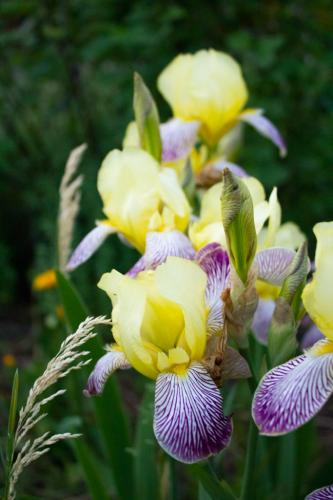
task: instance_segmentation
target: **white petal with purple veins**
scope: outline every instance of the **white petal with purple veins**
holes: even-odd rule
[[[305,500],[333,500],[333,484],[316,490],[306,496]]]
[[[226,168],[227,168],[234,174],[240,177],[248,177],[249,175],[243,168],[236,164],[222,159],[219,159],[209,164],[209,167],[211,167],[218,171],[222,171]]]
[[[167,162],[174,161],[184,158],[190,153],[197,139],[198,130],[200,126],[200,122],[196,121],[184,121],[178,118],[174,118],[165,123],[160,126],[160,130],[163,148],[162,155],[162,160]]]
[[[206,302],[209,308],[208,322],[207,323],[209,333],[214,334],[220,333],[223,327],[224,321],[224,304],[221,298],[222,292],[229,286],[230,276],[230,266],[228,254],[218,243],[211,243],[199,250],[196,256],[196,259],[201,268],[205,271],[207,275]]]
[[[112,374],[112,373],[118,369],[127,369],[132,368],[130,364],[127,360],[124,353],[120,351],[110,351],[100,358],[96,364],[93,370],[88,379],[86,387],[83,393],[87,396],[90,396],[102,393],[104,387],[107,380]]]
[[[287,153],[286,145],[283,138],[278,130],[272,122],[267,118],[263,114],[263,110],[259,109],[253,109],[255,110],[244,111],[239,117],[240,120],[249,124],[255,128],[260,134],[269,139],[278,147],[281,157],[285,157]]]
[[[197,363],[191,366],[183,376],[172,373],[164,373],[158,376],[156,383],[155,398],[154,430],[157,440],[162,448],[170,455],[181,462],[188,463],[196,462],[217,453],[229,444],[232,431],[231,419],[224,416],[222,406],[223,401],[220,392],[205,368],[201,364]]]
[[[316,356],[309,352],[289,361],[273,369],[264,376],[259,385],[254,396],[252,408],[253,418],[262,434],[273,435],[285,434],[296,429],[311,419],[322,407],[333,392],[333,353],[328,353]]]
[[[259,299],[257,308],[253,318],[251,328],[257,340],[262,344],[267,345],[268,341],[268,331],[275,307],[275,300],[269,300]]]
[[[71,272],[89,259],[98,249],[103,243],[108,236],[116,232],[116,230],[109,225],[105,224],[100,224],[89,232],[83,239],[76,248],[70,258],[68,264],[67,262],[66,271]]]
[[[255,262],[258,267],[258,279],[265,281],[277,286],[281,285],[289,273],[289,267],[295,255],[295,251],[284,248],[273,247],[265,250],[259,251],[255,257]]]
[[[166,261],[167,257],[171,256],[180,257],[191,260],[195,257],[195,252],[190,241],[182,232],[174,230],[176,231],[156,232],[151,232],[147,233],[146,242],[146,249],[144,254],[128,272],[128,276],[135,277],[140,272],[145,270],[154,269],[159,265]]]

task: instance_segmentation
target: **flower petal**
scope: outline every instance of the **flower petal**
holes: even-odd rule
[[[283,138],[278,130],[272,122],[267,118],[263,114],[263,110],[258,109],[251,110],[245,111],[238,116],[240,120],[249,124],[255,128],[260,134],[269,139],[278,147],[281,157],[285,157],[287,153],[286,145]]]
[[[206,302],[209,307],[209,312],[207,325],[209,333],[216,334],[220,333],[224,323],[224,304],[221,298],[222,292],[229,286],[230,272],[230,266],[228,254],[222,248],[219,243],[211,243],[202,248],[197,254],[196,259],[201,268],[207,273]]]
[[[289,267],[295,255],[294,251],[289,249],[274,247],[258,252],[255,258],[255,262],[258,266],[258,279],[268,282],[275,285],[282,285],[283,282],[288,275],[289,271]]]
[[[204,367],[198,363],[192,365],[184,376],[173,373],[166,373],[159,375],[156,382],[155,399],[154,432],[161,447],[171,456],[184,463],[192,463],[206,458],[221,451],[230,441],[232,430],[231,418],[223,416],[222,397],[217,387]]]
[[[269,300],[259,299],[257,308],[252,321],[252,326],[251,328],[257,340],[262,344],[267,345],[268,339],[268,331],[270,323],[271,322],[275,307],[275,300]]]
[[[140,272],[145,270],[154,269],[161,264],[170,256],[180,257],[191,260],[195,257],[195,252],[189,239],[184,234],[179,231],[167,231],[165,232],[151,232],[147,233],[146,242],[146,249],[144,254],[128,272],[128,276],[135,277]]]
[[[160,126],[160,130],[163,147],[162,156],[163,161],[169,162],[184,158],[190,153],[197,139],[198,132],[200,125],[200,121],[185,121],[178,118],[173,118]]]
[[[86,387],[84,391],[84,395],[89,397],[90,396],[102,393],[106,382],[113,372],[119,369],[126,369],[131,368],[130,364],[122,351],[110,351],[100,358],[96,364],[93,370],[88,379]]]
[[[316,490],[306,496],[305,500],[332,500],[333,498],[333,484]]]
[[[316,356],[310,352],[297,357],[273,369],[265,375],[258,387],[253,399],[252,412],[253,418],[262,434],[273,435],[285,434],[296,429],[311,419],[323,406],[333,391],[333,352]]]
[[[113,227],[107,224],[100,224],[89,232],[83,239],[76,248],[70,258],[66,266],[66,271],[71,272],[89,259],[98,249],[104,242],[107,237],[111,234],[115,233],[116,231]]]
[[[232,173],[240,177],[248,177],[249,175],[243,168],[236,164],[222,159],[219,159],[209,164],[209,167],[213,168],[218,171],[223,172],[224,168],[228,168]]]
[[[312,324],[308,329],[303,335],[301,339],[300,344],[301,349],[307,349],[311,347],[317,342],[324,339],[325,337],[315,324],[312,323]]]

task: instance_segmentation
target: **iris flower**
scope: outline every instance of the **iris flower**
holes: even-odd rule
[[[317,240],[317,244],[315,260],[315,271],[312,281],[305,286],[302,296],[304,306],[310,317],[326,338],[317,342],[303,354],[281,365],[274,368],[265,375],[260,383],[254,396],[252,412],[254,419],[262,434],[273,435],[283,434],[293,431],[308,421],[321,409],[333,392],[333,310],[332,291],[333,269],[333,222],[325,222],[315,225],[314,230]]]
[[[156,381],[155,394],[154,432],[161,447],[172,456],[183,462],[191,463],[217,453],[229,443],[232,430],[231,419],[223,415],[222,396],[206,367],[204,359],[208,341],[213,336],[221,334],[224,318],[221,293],[229,285],[229,256],[215,243],[199,252],[194,261],[171,256],[154,271],[143,271],[134,278],[121,274],[115,270],[102,276],[98,286],[110,296],[113,305],[112,318],[113,326],[112,331],[115,342],[108,353],[99,360],[88,381],[86,392],[91,395],[101,392],[107,379],[115,369],[132,367],[145,376]]]
[[[173,169],[161,167],[153,157],[143,150],[136,148],[128,148],[123,151],[113,150],[105,158],[98,174],[98,190],[103,202],[103,211],[107,219],[99,223],[82,241],[72,255],[67,265],[67,270],[71,271],[87,260],[100,246],[109,234],[117,233],[143,254],[146,243],[146,237],[149,232],[185,231],[188,225],[190,216],[190,207],[184,193],[181,188],[176,174]]]
[[[175,117],[190,121],[194,120],[200,122],[200,134],[203,140],[210,146],[216,146],[222,137],[240,122],[245,122],[250,124],[263,135],[268,138],[279,148],[281,156],[286,155],[286,148],[283,139],[274,125],[265,117],[261,109],[244,109],[248,96],[248,91],[239,65],[232,57],[225,53],[211,49],[198,51],[194,54],[180,54],[163,70],[158,79],[158,88],[171,107]]]

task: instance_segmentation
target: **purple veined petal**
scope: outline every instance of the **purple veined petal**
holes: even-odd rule
[[[190,153],[197,139],[198,130],[200,126],[200,121],[184,121],[178,118],[174,118],[160,126],[160,130],[163,150],[162,153],[162,160],[167,162],[174,161],[184,158]]]
[[[289,267],[295,255],[295,251],[285,248],[275,247],[260,251],[255,255],[255,262],[258,267],[258,279],[268,282],[274,285],[280,286],[288,275],[289,271]]]
[[[89,232],[83,239],[76,248],[72,254],[66,266],[66,271],[70,272],[74,270],[88,260],[98,249],[104,242],[107,237],[111,234],[115,233],[117,231],[109,225],[105,224],[100,224]]]
[[[155,400],[154,429],[156,438],[162,448],[171,456],[184,463],[193,463],[204,459],[219,452],[229,444],[232,432],[232,423],[230,418],[224,416],[222,406],[223,402],[220,392],[205,368],[200,363],[194,363],[187,371],[185,375],[178,375],[174,373],[163,373],[156,379]]]
[[[268,332],[269,326],[271,322],[275,307],[275,300],[269,300],[259,299],[257,308],[253,318],[251,328],[257,340],[262,344],[267,345],[268,341]]]
[[[230,264],[227,252],[217,243],[210,243],[197,252],[196,259],[201,268],[206,272],[207,276],[206,298],[206,302],[209,307],[208,322],[207,320],[208,332],[211,334],[217,334],[221,332],[224,322],[224,304],[221,298],[222,292],[229,286],[230,276]]]
[[[305,331],[300,341],[300,346],[302,350],[310,348],[317,342],[324,339],[325,338],[324,336],[315,324],[312,323],[310,327]]]
[[[231,172],[239,177],[249,177],[249,175],[243,168],[236,164],[222,159],[219,159],[209,164],[209,167],[213,168],[218,171],[222,171],[226,168],[228,168]]]
[[[193,260],[195,256],[195,252],[189,238],[179,231],[175,230],[176,231],[156,232],[148,232],[146,238],[146,249],[144,254],[128,272],[127,274],[131,277],[135,277],[140,272],[145,270],[154,269],[161,264],[170,256],[182,257],[186,259]]]
[[[83,392],[85,396],[92,396],[97,394],[101,394],[104,388],[105,384],[107,380],[112,374],[112,373],[118,369],[127,369],[132,368],[130,364],[127,360],[124,353],[121,351],[110,351],[100,358],[96,364],[93,370],[88,379],[85,390]]]
[[[316,490],[306,496],[305,500],[332,500],[333,498],[333,484],[328,486],[327,486]]]
[[[267,435],[278,435],[290,432],[298,428],[310,420],[322,407],[333,392],[333,353],[328,353],[316,356],[309,351],[305,354],[297,357],[271,370],[262,379],[255,393],[252,406],[252,416],[261,433]]]
[[[263,110],[259,109],[253,109],[255,110],[244,111],[239,117],[240,120],[249,124],[255,128],[259,133],[273,142],[277,147],[279,149],[280,155],[282,158],[286,156],[287,152],[285,141],[276,127],[267,117],[263,116]]]

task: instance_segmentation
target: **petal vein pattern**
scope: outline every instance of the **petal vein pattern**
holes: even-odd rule
[[[201,364],[197,363],[192,365],[184,377],[169,373],[161,374],[157,379],[156,385],[155,400],[154,431],[157,439],[162,448],[173,457],[185,463],[192,463],[217,453],[229,443],[232,431],[231,419],[223,415],[222,404],[222,397],[218,389],[206,370]]]

